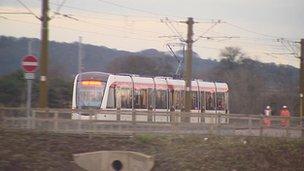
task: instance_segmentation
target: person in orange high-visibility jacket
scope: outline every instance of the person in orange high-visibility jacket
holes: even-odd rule
[[[272,111],[270,106],[267,106],[265,110],[264,111],[264,117],[263,121],[265,126],[268,127],[270,127],[271,123],[270,116],[271,118],[271,113]]]
[[[290,113],[287,107],[288,106],[283,106],[283,107],[280,112],[281,120],[281,126],[284,127],[289,126],[290,118]]]

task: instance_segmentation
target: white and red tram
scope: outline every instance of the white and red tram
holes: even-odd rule
[[[167,77],[142,77],[135,75],[128,75],[126,74],[116,75],[100,72],[87,72],[76,75],[74,82],[72,106],[73,109],[92,109],[115,110],[128,111],[126,110],[146,111],[150,110],[155,112],[170,111],[183,111],[184,105],[185,82],[182,80],[178,80]],[[197,113],[220,114],[229,114],[228,97],[228,86],[226,83],[210,82],[200,80],[196,80],[191,83],[191,94],[192,99],[191,112]],[[97,114],[96,119],[99,120],[117,120],[117,115],[105,114]],[[191,117],[190,122],[213,122],[210,117],[206,117],[203,121],[198,117]],[[151,119],[156,122],[170,122],[170,117],[160,116]],[[74,113],[72,115],[72,119],[89,119],[89,115]],[[131,121],[132,117],[129,115],[121,115],[119,120]],[[135,120],[142,121],[146,121],[148,120],[147,116],[139,115]],[[220,122],[226,122],[224,119]]]

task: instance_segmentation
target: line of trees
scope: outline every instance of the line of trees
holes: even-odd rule
[[[282,105],[287,105],[295,115],[298,111],[299,106],[298,91],[298,70],[292,67],[288,66],[261,63],[250,59],[246,54],[242,52],[240,48],[232,47],[227,47],[220,52],[221,60],[208,69],[197,66],[193,73],[194,77],[209,81],[217,81],[228,82],[230,89],[230,109],[231,113],[255,114],[261,113],[266,105],[270,105],[274,109],[274,113],[279,110]],[[125,57],[118,57],[111,60],[103,71],[114,73],[131,73],[148,76],[171,76],[175,73],[176,65],[174,58],[162,57],[149,57],[130,55]],[[26,88],[25,80],[24,80],[22,71],[19,71],[0,77],[0,106],[25,106]],[[49,107],[71,107],[72,86],[73,82],[71,76],[62,78],[64,74],[57,72],[60,70],[54,68],[50,70],[49,89]],[[33,87],[33,107],[37,106],[38,88],[38,80],[35,80]],[[195,61],[193,65],[198,65]]]
[[[0,77],[0,106],[21,107],[25,107],[26,103],[26,81],[24,78],[24,73],[19,70],[19,71]],[[66,107],[66,108],[71,106],[72,86],[72,80],[66,81],[65,79],[58,77],[51,77],[49,81],[48,91],[49,107],[54,108],[62,108]],[[32,99],[32,103],[33,107],[38,107],[38,101],[39,83],[38,79],[33,80]]]
[[[278,115],[279,111],[283,105],[287,105],[295,116],[299,109],[298,86],[298,71],[288,66],[279,66],[272,64],[265,64],[252,60],[242,52],[240,48],[234,47],[227,47],[222,50],[220,56],[222,59],[219,63],[219,65],[209,72],[208,77],[223,81],[228,83],[230,88],[230,109],[232,113],[243,113],[247,114],[258,113],[262,113],[265,107],[268,105],[272,106],[274,115]]]

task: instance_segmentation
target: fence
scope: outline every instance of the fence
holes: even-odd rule
[[[111,110],[82,110],[60,109],[32,109],[30,116],[26,116],[26,108],[0,108],[0,119],[1,127],[8,129],[23,129],[69,133],[117,133],[121,134],[144,133],[159,133],[182,134],[205,134],[228,135],[262,136],[285,137],[291,137],[295,138],[304,137],[303,121],[298,117],[283,118],[278,116],[274,116],[267,118],[271,121],[270,125],[264,124],[265,118],[259,115],[225,114],[196,113],[176,112],[135,111]],[[283,121],[288,124],[282,126]],[[83,115],[78,115],[80,113]]]

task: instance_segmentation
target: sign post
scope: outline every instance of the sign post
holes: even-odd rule
[[[30,116],[31,106],[31,99],[32,81],[35,77],[34,73],[37,69],[38,65],[38,61],[36,57],[32,55],[29,55],[22,58],[21,66],[25,73],[25,78],[27,81],[27,95],[26,110],[27,118],[28,120]]]

